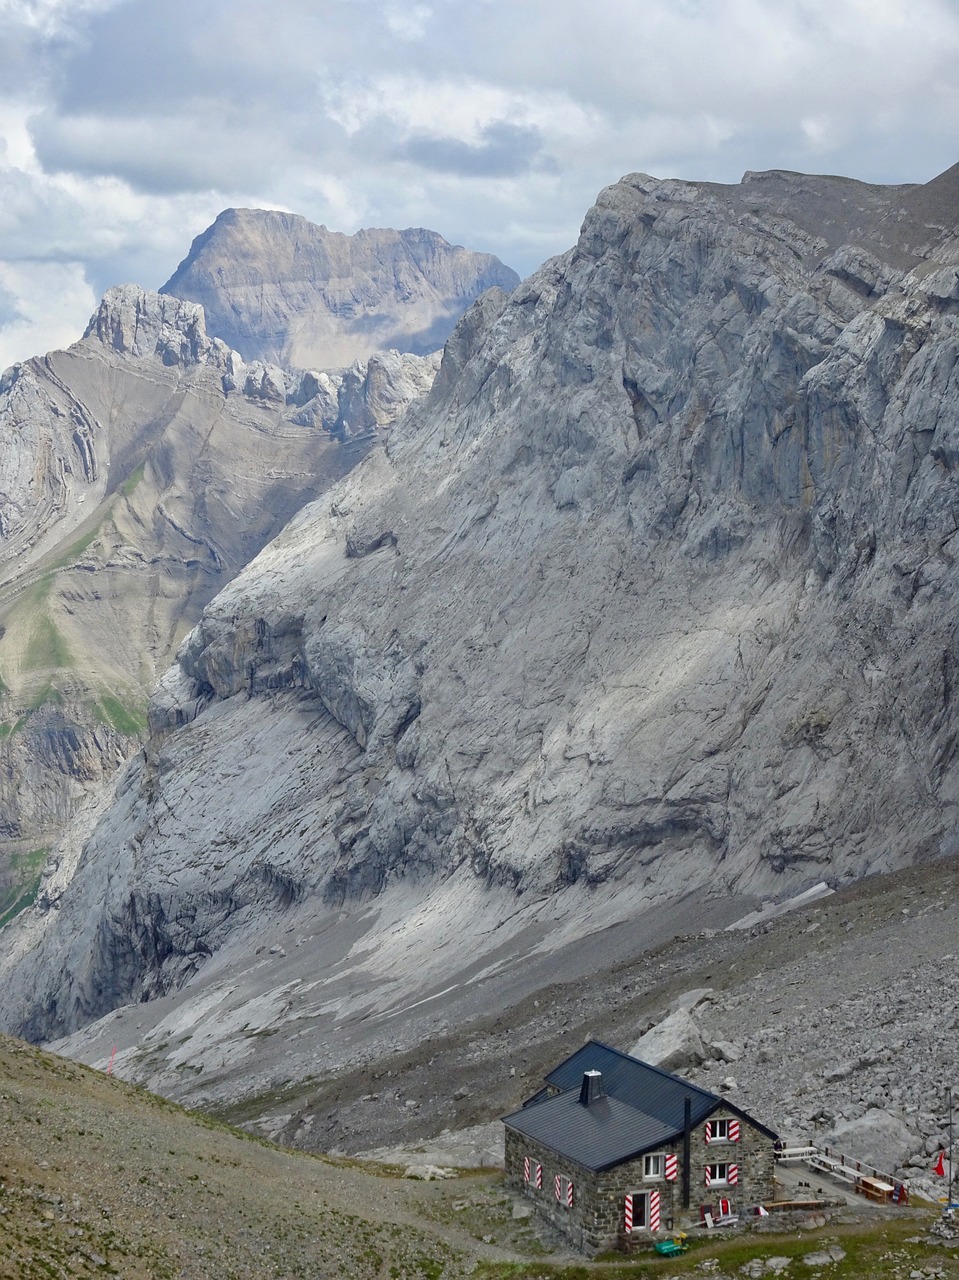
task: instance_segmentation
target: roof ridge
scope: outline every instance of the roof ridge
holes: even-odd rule
[[[722,1103],[727,1101],[720,1096],[658,1066],[637,1058],[625,1051],[610,1045],[594,1037],[590,1037],[576,1050],[550,1071],[543,1079],[547,1080],[592,1043],[630,1062],[643,1067],[679,1084],[717,1103]]]

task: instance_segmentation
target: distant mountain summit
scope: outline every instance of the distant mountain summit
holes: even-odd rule
[[[441,348],[468,304],[492,286],[513,290],[520,278],[494,256],[450,245],[440,234],[424,229],[364,229],[351,236],[329,230],[296,215],[268,210],[228,209],[194,241],[189,254],[160,292],[202,304],[208,329],[244,357],[306,368],[339,368],[388,348],[422,355]]]

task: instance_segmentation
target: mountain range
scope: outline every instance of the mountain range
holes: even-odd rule
[[[202,306],[125,285],[109,292],[74,347],[13,366],[0,381],[0,843],[0,925],[33,895],[42,864],[76,811],[140,744],[150,691],[206,603],[302,506],[356,464],[408,403],[429,388],[439,355],[369,349],[367,338],[341,335],[336,352],[346,367],[278,368],[252,328],[244,341],[245,359],[209,330]],[[447,313],[461,313],[491,270],[507,281],[516,277],[494,260],[448,244],[432,232],[360,232],[352,282],[370,306],[392,316],[391,336],[421,327],[426,278],[411,279],[408,244],[428,244],[432,280],[444,284]],[[260,298],[265,299],[283,240],[316,286],[309,315],[321,323],[320,262],[305,259],[303,240],[328,237],[305,221],[254,211],[227,211],[206,237],[208,252],[221,242],[219,227],[242,223],[248,251],[258,234],[261,242]],[[228,291],[220,302],[212,285],[204,294],[216,315],[229,310]],[[332,237],[349,259],[351,237]],[[286,279],[272,283],[279,297]]]
[[[411,1053],[473,1019],[539,999],[559,978],[572,983],[683,934],[708,935],[778,898],[956,855],[956,467],[959,456],[959,165],[922,187],[885,187],[774,170],[729,186],[628,176],[601,193],[573,247],[511,291],[484,291],[452,331],[434,382],[358,465],[300,511],[205,607],[149,702],[147,743],[120,774],[113,804],[73,831],[45,872],[36,903],[4,933],[4,1026],[95,1060],[114,1042],[120,1072],[187,1101],[279,1112],[322,1080]],[[306,1108],[294,1138],[307,1146],[318,1116]]]

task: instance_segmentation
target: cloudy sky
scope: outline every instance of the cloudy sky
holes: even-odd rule
[[[363,226],[428,226],[457,243],[494,252],[523,274],[570,245],[597,190],[628,171],[735,182],[744,170],[782,167],[887,182],[923,182],[959,160],[959,0],[592,0],[260,0],[0,0],[0,366],[74,341],[105,288],[127,280],[158,288],[221,209],[231,206],[280,206],[347,233]]]

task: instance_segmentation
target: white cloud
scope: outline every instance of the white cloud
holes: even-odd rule
[[[39,172],[40,170],[29,126],[30,108],[22,102],[12,101],[4,101],[0,98],[0,168],[21,170],[27,172]]]
[[[78,339],[95,307],[97,300],[80,263],[37,263],[0,261],[0,292],[5,303],[6,322],[0,328],[0,371],[28,356],[67,346]]]
[[[326,78],[320,88],[320,97],[327,116],[353,135],[374,120],[385,117],[402,131],[422,130],[472,143],[478,142],[483,129],[500,121],[547,130],[557,139],[591,137],[604,122],[599,111],[584,107],[560,91],[529,92],[519,88],[509,89],[474,78],[427,78],[387,72],[363,80]]]
[[[433,12],[430,7],[424,4],[391,4],[386,7],[385,20],[390,33],[400,39],[410,41],[421,39],[426,33]]]
[[[46,37],[59,36],[72,29],[88,15],[115,7],[122,0],[0,0],[0,23],[20,27]]]

